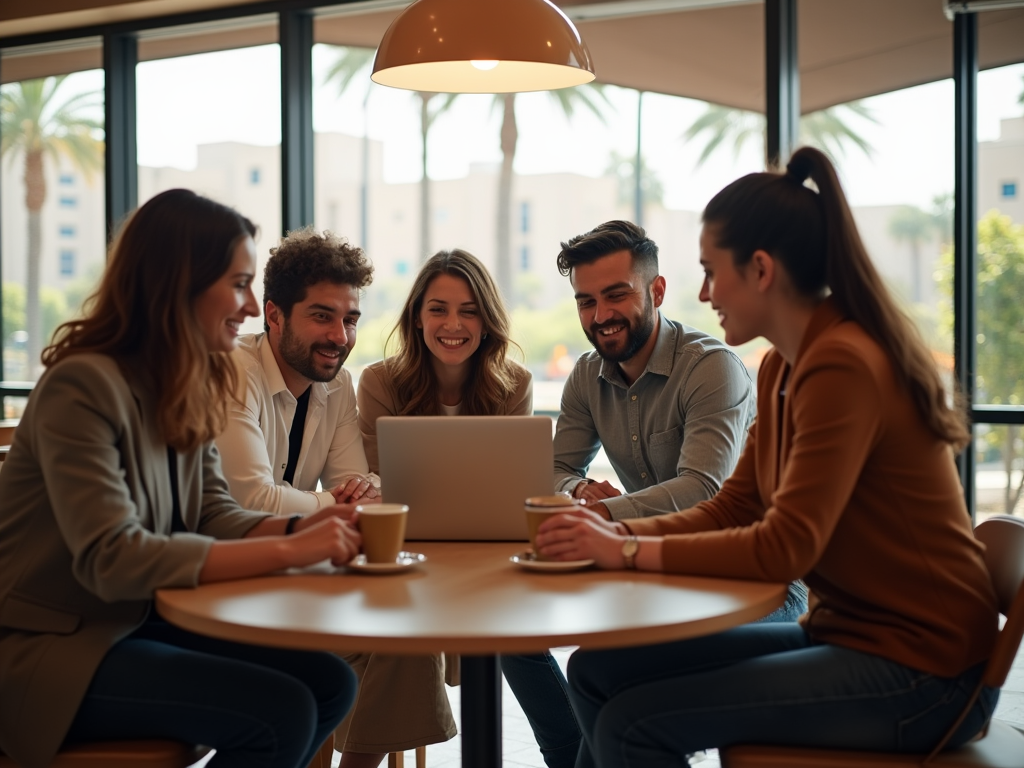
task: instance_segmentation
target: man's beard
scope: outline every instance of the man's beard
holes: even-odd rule
[[[319,343],[306,346],[291,332],[289,325],[285,320],[279,347],[279,351],[283,360],[300,375],[309,380],[320,382],[329,382],[336,377],[349,353],[349,349],[345,346],[328,343]],[[315,363],[315,353],[319,350],[330,352],[336,351],[340,354],[336,365],[327,372]]]
[[[613,363],[620,363],[628,361],[639,352],[649,340],[655,329],[656,316],[649,293],[645,299],[644,311],[638,320],[638,324],[635,328],[631,322],[624,319],[619,319],[600,324],[592,324],[589,330],[584,329],[585,334],[598,353],[603,359]],[[603,328],[615,326],[625,324],[626,341],[620,350],[613,352],[603,349],[599,342],[601,338],[599,331]]]

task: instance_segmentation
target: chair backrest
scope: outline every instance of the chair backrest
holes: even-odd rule
[[[992,654],[986,666],[983,683],[991,687],[1000,687],[1005,683],[1024,634],[1024,519],[1007,516],[995,516],[984,521],[975,528],[975,537],[986,545],[985,559],[996,593],[1000,612],[1006,617],[1006,621],[998,637]]]

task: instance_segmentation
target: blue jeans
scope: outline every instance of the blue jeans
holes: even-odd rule
[[[800,626],[794,623],[749,624],[716,635],[643,648],[575,653],[569,664],[570,695],[585,736],[577,766],[668,768],[686,764],[686,755],[704,749],[751,743],[905,752],[929,752],[957,718],[981,677],[982,664],[953,679],[935,677],[873,655],[833,645],[813,643]],[[979,732],[995,707],[999,690],[986,688],[949,744],[957,747]]]
[[[67,736],[66,743],[161,738],[208,746],[217,749],[209,768],[305,768],[354,702],[357,683],[354,673],[342,660],[330,653],[296,651],[241,644],[202,637],[154,619],[111,648],[99,666]]]
[[[582,736],[579,725],[570,705],[567,684],[556,661],[549,652],[536,655],[510,655],[501,657],[501,668],[509,685],[520,704],[533,730],[546,765],[550,768],[571,768],[575,767]],[[807,591],[802,582],[791,583],[784,605],[759,621],[764,622],[794,622],[806,609]]]
[[[556,661],[550,652],[534,655],[506,655],[500,657],[501,669],[511,689],[522,707],[536,738],[547,768],[573,768],[579,751],[582,735],[570,703],[567,683]]]

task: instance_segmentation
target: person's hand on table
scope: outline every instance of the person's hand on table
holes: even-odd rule
[[[346,564],[358,554],[361,546],[361,535],[352,523],[337,516],[327,516],[317,521],[316,517],[326,511],[334,508],[328,507],[314,515],[304,518],[297,523],[293,534],[286,539],[287,545],[292,551],[293,565],[300,567],[329,559],[333,565],[338,566]]]
[[[589,502],[595,502],[623,495],[621,491],[607,481],[586,481],[578,484],[573,490],[573,497]]]
[[[380,492],[367,478],[357,475],[344,481],[330,491],[338,504],[367,503],[380,503]]]
[[[623,524],[606,520],[593,510],[583,509],[575,512],[557,515],[539,525],[536,542],[540,555],[557,560],[574,560],[593,559],[601,569],[619,569],[623,567],[622,546],[628,533]]]

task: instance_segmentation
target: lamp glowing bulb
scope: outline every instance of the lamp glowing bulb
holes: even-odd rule
[[[498,60],[473,60],[470,62],[474,68],[483,71],[489,71],[495,69],[498,65]]]

